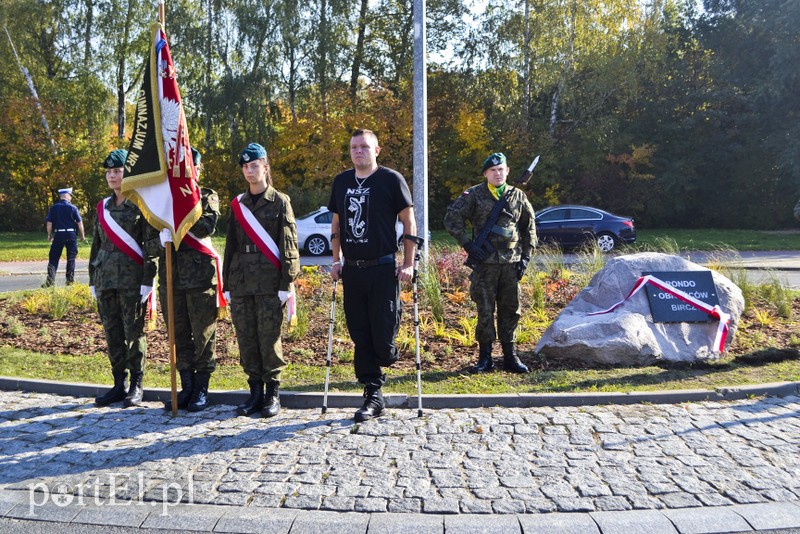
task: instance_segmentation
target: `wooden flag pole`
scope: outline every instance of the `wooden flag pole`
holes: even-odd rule
[[[169,355],[171,388],[171,395],[172,415],[177,416],[178,405],[177,396],[176,348],[175,337],[174,302],[172,262],[173,243],[169,243],[165,246],[166,252],[167,303],[167,318]],[[165,28],[165,4],[164,0],[159,0],[159,21],[162,27]]]

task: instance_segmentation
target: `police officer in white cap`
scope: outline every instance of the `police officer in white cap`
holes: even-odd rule
[[[86,240],[82,219],[76,206],[71,203],[73,188],[63,188],[58,190],[59,200],[50,209],[46,218],[46,222],[48,238],[51,243],[46,280],[42,287],[54,286],[56,273],[62,252],[66,247],[67,253],[66,281],[67,285],[74,283],[75,263],[78,251],[77,238],[79,233],[82,241]]]

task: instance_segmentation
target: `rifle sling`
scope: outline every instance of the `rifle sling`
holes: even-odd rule
[[[488,235],[493,229],[501,213],[507,206],[507,201],[508,187],[503,195],[497,201],[484,225],[479,232],[478,236],[475,240],[475,244],[479,246],[483,246],[483,242],[487,239]]]

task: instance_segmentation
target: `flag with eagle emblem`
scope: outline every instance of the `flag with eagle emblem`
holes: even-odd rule
[[[197,170],[194,166],[184,112],[177,82],[176,70],[172,60],[165,32],[160,24],[155,23],[152,28],[152,43],[145,68],[143,84],[138,94],[134,126],[127,158],[125,163],[122,189],[139,207],[150,224],[160,230],[168,228],[173,235],[174,248],[178,248],[183,237],[202,214],[200,189],[197,183]]]

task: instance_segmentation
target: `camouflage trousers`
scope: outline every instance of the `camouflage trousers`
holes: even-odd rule
[[[470,274],[470,297],[476,303],[478,318],[476,329],[476,340],[480,343],[491,343],[497,339],[503,342],[511,342],[516,340],[516,331],[520,317],[519,286],[516,271],[516,264],[512,263],[502,264],[481,264]],[[494,323],[495,305],[497,314],[497,329]]]
[[[143,371],[145,363],[147,344],[144,332],[144,306],[141,302],[140,289],[110,289],[97,291],[97,300],[98,310],[103,326],[108,349],[108,354],[113,374],[120,374],[128,370],[134,373]]]
[[[176,355],[176,368],[179,372],[188,370],[197,371],[213,372],[216,367],[215,355],[216,343],[217,310],[216,297],[216,286],[209,288],[174,289],[173,297]],[[168,313],[166,284],[159,286],[159,297],[165,324],[168,324]]]
[[[239,347],[241,365],[249,381],[260,380],[265,382],[280,381],[280,374],[287,364],[282,356],[281,331],[283,316],[281,303],[277,295],[231,296],[230,309]]]

